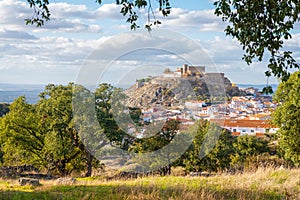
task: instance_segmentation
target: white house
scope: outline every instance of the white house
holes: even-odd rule
[[[204,107],[206,107],[206,103],[203,101],[193,100],[189,100],[191,101],[186,101],[185,103],[185,107],[189,109],[196,109]]]
[[[256,120],[236,119],[235,120],[229,119],[224,119],[226,120],[218,119],[211,119],[210,122],[212,122],[216,123],[220,126],[230,131],[235,135],[252,135],[260,137],[267,133],[275,134],[278,129],[278,128],[274,126],[269,124],[268,121],[264,120]]]

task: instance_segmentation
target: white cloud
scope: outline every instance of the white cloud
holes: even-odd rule
[[[199,30],[199,31],[204,32],[223,32],[225,28],[224,29],[224,25],[219,23],[215,21],[214,22],[205,24],[203,24]]]
[[[25,2],[10,0],[6,0],[4,1],[0,1],[0,7],[1,17],[0,28],[4,28],[8,30],[21,31],[46,32],[46,31],[59,32],[72,32],[77,33],[84,32],[99,33],[101,30],[100,26],[96,23],[87,22],[88,19],[94,21],[97,17],[96,12],[88,10],[85,5],[77,5],[65,3],[53,3],[49,4],[49,8],[51,12],[51,20],[45,23],[45,26],[38,29],[31,25],[26,26],[24,20],[27,18],[31,18],[33,14],[33,10]]]
[[[218,36],[211,40],[201,41],[200,43],[205,49],[211,57],[212,61],[220,72],[224,72],[227,77],[234,83],[242,83],[265,84],[267,80],[264,73],[267,69],[268,63],[264,61],[262,62],[256,62],[255,59],[251,65],[247,65],[245,61],[242,59],[244,52],[239,42],[229,37],[225,38],[219,37]],[[277,83],[277,81],[274,77],[269,80],[269,83]]]
[[[171,11],[171,15],[165,18],[160,17],[160,20],[162,20],[162,26],[165,27],[169,27],[176,28],[177,30],[189,28],[191,29],[195,29],[196,31],[205,32],[221,32],[225,29],[225,25],[226,25],[220,18],[215,15],[214,14],[214,10],[186,10],[179,8],[173,8]],[[158,15],[160,14],[155,14]]]
[[[91,50],[95,42],[96,41],[74,40],[63,37],[43,37],[36,40],[26,41],[22,42],[22,43],[10,41],[9,46],[8,44],[0,46],[0,53],[6,56],[0,57],[1,62],[1,66],[7,65],[9,69],[10,68],[18,68],[25,65],[33,67],[38,69],[42,67],[51,67],[55,68],[59,66],[59,67],[74,66],[79,66]],[[9,61],[9,63],[5,63],[5,61]]]
[[[55,18],[51,18],[51,20],[47,22],[48,23],[44,26],[37,29],[33,30],[33,32],[50,32],[48,31],[55,33],[61,32],[70,33],[99,33],[101,32],[101,28],[99,25],[95,24],[88,24],[81,21],[83,20],[77,19],[67,19]]]
[[[86,5],[80,4],[82,5],[77,5],[65,3],[50,3],[49,6],[49,10],[51,11],[51,15],[55,17],[56,18],[73,18],[90,19],[95,17],[94,13],[87,8]]]
[[[96,13],[97,19],[101,20],[106,19],[120,19],[122,18],[122,14],[120,13],[121,7],[121,5],[111,4],[103,4],[102,6],[97,9],[95,13]]]
[[[88,41],[79,39],[72,39],[64,37],[42,37],[35,40],[29,40],[21,42],[19,41],[11,41],[7,43],[0,40],[0,62],[0,78],[1,82],[34,83],[66,83],[70,81],[75,81],[76,75],[81,65],[97,41],[93,40]]]
[[[4,1],[0,1],[0,9],[1,15],[0,28],[12,29],[17,30],[23,30],[26,28],[21,28],[20,26],[25,24],[24,21],[25,18],[30,18],[32,15],[31,10],[28,5],[24,2],[12,0],[6,0]]]
[[[120,13],[120,6],[113,4],[104,4],[98,8],[89,8],[83,4],[53,3],[49,5],[51,12],[51,20],[41,28],[25,25],[24,19],[32,17],[32,11],[26,3],[13,0],[0,1],[0,11],[2,15],[0,23],[0,81],[5,82],[25,81],[38,82],[45,82],[74,81],[81,65],[93,49],[97,48],[100,53],[95,55],[95,59],[99,59],[99,63],[113,61],[115,66],[110,71],[110,80],[118,75],[129,73],[133,76],[132,68],[138,66],[148,66],[149,72],[155,73],[167,67],[177,67],[190,60],[197,65],[216,65],[219,70],[226,73],[236,83],[264,82],[264,73],[267,63],[256,63],[252,66],[248,67],[242,59],[243,52],[238,42],[229,38],[211,36],[218,32],[222,32],[226,24],[213,14],[213,10],[187,10],[179,8],[173,8],[170,17],[162,18],[157,12],[156,16],[164,23],[160,27],[166,27],[172,30],[177,30],[186,34],[188,30],[194,33],[194,38],[200,38],[202,49],[186,38],[170,34],[155,34],[155,30],[150,34],[146,32],[141,35],[135,35],[133,31],[125,35],[105,36],[101,35],[100,39],[95,39],[101,31],[107,35],[111,32],[117,32],[124,29],[128,30],[130,25],[125,23],[126,19]],[[300,58],[299,48],[300,44],[300,34],[295,34],[292,39],[286,43],[286,47],[295,51],[296,58]],[[142,20],[147,17],[147,11],[140,11]],[[147,71],[141,70],[141,75],[148,76]],[[205,34],[210,34],[208,38],[201,38]],[[151,39],[151,34],[155,36],[156,40]],[[133,50],[128,53],[128,49]],[[119,20],[120,24],[115,21]]]

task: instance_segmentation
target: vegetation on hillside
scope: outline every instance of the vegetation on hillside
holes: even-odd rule
[[[7,113],[9,112],[9,104],[5,103],[0,103],[0,117],[1,117]]]

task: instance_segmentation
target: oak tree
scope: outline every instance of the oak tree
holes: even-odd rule
[[[40,95],[40,100],[34,105],[28,104],[25,97],[20,97],[13,102],[10,106],[10,112],[1,119],[1,125],[0,129],[1,137],[1,148],[4,153],[3,157],[5,164],[11,164],[15,165],[24,164],[32,164],[48,170],[48,172],[55,173],[62,175],[68,175],[74,170],[83,170],[85,166],[87,170],[86,175],[90,177],[92,162],[91,155],[82,142],[74,125],[72,109],[72,94],[73,84],[71,83],[66,86],[50,84],[46,86],[44,91]]]
[[[300,165],[300,125],[299,127],[300,121],[300,95],[299,97],[300,89],[300,72],[298,71],[291,75],[289,79],[285,82],[280,83],[275,96],[275,100],[279,102],[280,104],[275,111],[273,115],[273,123],[279,127],[279,131],[277,133],[279,141],[279,145],[282,152],[284,158],[292,161],[296,165]]]

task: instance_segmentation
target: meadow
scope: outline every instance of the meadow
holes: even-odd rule
[[[19,199],[30,200],[34,199],[38,200],[45,199],[64,199],[68,200],[79,199],[83,200],[104,199],[134,199],[138,200],[143,199],[189,199],[193,200],[203,199],[207,200],[214,199],[222,200],[235,199],[244,199],[259,200],[264,199],[268,200],[275,199],[282,200],[287,199],[295,200],[300,199],[300,169],[259,169],[255,172],[246,172],[242,174],[231,175],[223,174],[207,177],[174,176],[158,177],[145,177],[136,179],[124,180],[117,180],[107,181],[102,177],[78,178],[74,184],[59,184],[54,180],[41,180],[41,186],[36,187],[30,186],[19,186],[18,180],[6,180],[2,179],[0,182],[0,199]]]

